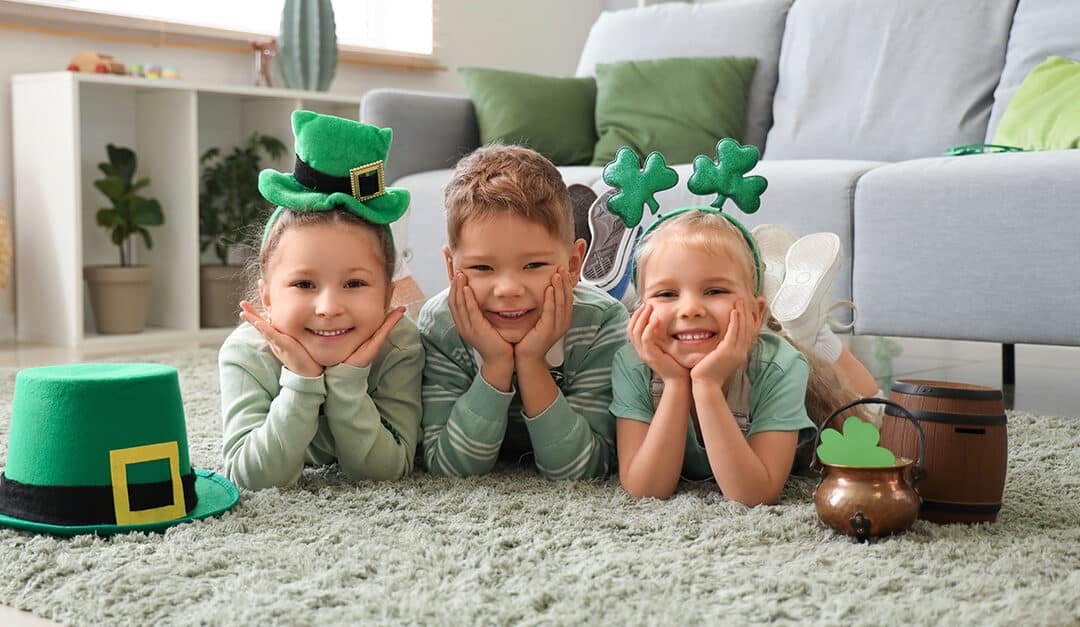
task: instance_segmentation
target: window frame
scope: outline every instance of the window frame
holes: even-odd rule
[[[171,46],[204,49],[220,52],[252,54],[251,42],[273,39],[271,35],[123,16],[81,9],[24,3],[17,0],[0,0],[0,29],[31,32],[68,37],[83,37],[154,46]],[[433,28],[433,52],[429,54],[413,53],[349,45],[338,45],[338,61],[342,63],[421,70],[440,71],[447,70],[437,60],[438,46]],[[432,0],[432,13],[437,13],[436,0]]]

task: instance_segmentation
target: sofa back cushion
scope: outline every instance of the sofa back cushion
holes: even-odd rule
[[[773,110],[774,124],[767,136],[765,159],[813,158],[866,159],[892,161],[937,155],[948,147],[984,141],[994,90],[1000,76],[1016,0],[798,0],[789,12],[781,50],[778,81]]]
[[[1055,0],[1021,0],[1016,8],[1008,41],[1004,67],[994,95],[994,101],[985,138],[988,144],[994,136],[1003,114],[1020,85],[1032,70],[1051,56],[1060,56],[1080,61],[1080,2]]]
[[[746,122],[743,142],[762,147],[771,122],[772,100],[776,82],[778,58],[785,17],[792,0],[728,0],[724,2],[701,4],[673,3],[602,13],[589,33],[576,72],[577,76],[595,76],[596,64],[623,61],[683,57],[755,57],[757,62],[749,93]]]

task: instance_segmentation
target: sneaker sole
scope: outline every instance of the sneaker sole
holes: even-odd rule
[[[786,253],[798,238],[789,231],[776,225],[762,225],[752,230],[751,233],[758,247],[764,267],[762,293],[770,307],[785,277],[786,271]]]
[[[782,323],[795,320],[806,313],[813,300],[814,294],[824,285],[826,289],[830,288],[839,264],[840,240],[834,233],[817,233],[798,240],[789,250],[786,260],[786,276],[775,297],[771,308],[773,316]]]
[[[626,272],[629,264],[630,253],[640,231],[640,226],[628,230],[617,216],[609,214],[603,204],[618,190],[609,190],[596,199],[589,211],[590,245],[583,260],[581,277],[585,281],[606,291],[618,285]],[[618,232],[619,242],[612,244]],[[604,223],[598,223],[601,218]]]

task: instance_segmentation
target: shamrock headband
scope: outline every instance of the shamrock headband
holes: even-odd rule
[[[410,193],[404,189],[384,186],[384,165],[387,158],[393,133],[389,128],[380,128],[343,118],[299,110],[292,113],[292,120],[296,149],[296,160],[292,174],[268,169],[260,172],[258,186],[260,193],[277,207],[265,225],[262,242],[266,241],[272,227],[283,211],[316,212],[343,209],[374,224],[387,226],[401,217],[409,207]]]
[[[663,222],[675,216],[694,211],[721,215],[740,231],[753,254],[756,273],[755,294],[761,294],[763,269],[759,250],[749,230],[734,217],[722,211],[723,203],[730,198],[746,214],[754,213],[760,206],[760,196],[768,185],[763,176],[743,176],[758,163],[759,153],[755,146],[742,146],[733,139],[725,138],[716,143],[717,162],[701,154],[693,161],[693,172],[687,183],[688,190],[697,195],[717,194],[717,199],[708,207],[686,207],[659,215],[643,234],[642,240]],[[603,179],[609,186],[619,189],[606,203],[608,211],[619,217],[627,228],[636,228],[642,220],[644,206],[648,205],[655,215],[660,209],[654,193],[675,187],[679,175],[667,165],[662,155],[657,152],[650,153],[641,167],[636,153],[627,146],[617,152],[616,158],[603,169]],[[636,262],[632,267],[632,281],[636,284]]]

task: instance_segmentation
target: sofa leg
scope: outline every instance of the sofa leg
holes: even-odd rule
[[[1002,344],[1002,384],[1005,386],[1010,386],[1015,384],[1015,345],[1010,343]]]

